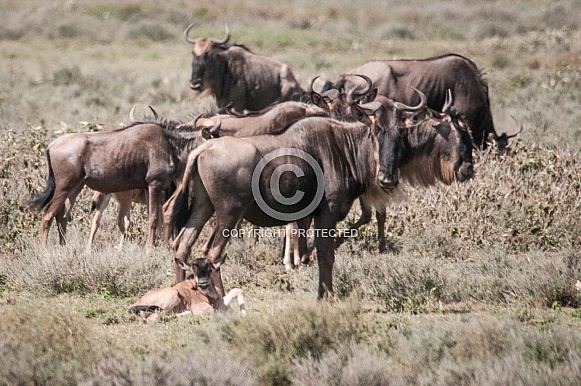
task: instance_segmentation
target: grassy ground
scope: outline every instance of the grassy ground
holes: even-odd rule
[[[575,285],[581,278],[580,164],[581,126],[581,3],[577,1],[455,1],[437,2],[367,1],[364,5],[345,1],[268,4],[262,1],[127,1],[29,1],[17,3],[0,0],[0,246],[0,358],[0,384],[306,384],[579,384],[581,377],[581,296]],[[235,41],[289,64],[303,87],[315,76],[333,80],[343,71],[372,59],[419,58],[452,52],[468,56],[484,69],[489,83],[493,114],[499,132],[525,127],[509,154],[476,153],[476,178],[464,184],[407,190],[407,200],[388,209],[390,253],[378,255],[374,223],[365,227],[338,250],[334,276],[337,299],[331,303],[315,301],[318,269],[310,266],[287,275],[280,262],[281,239],[265,238],[256,247],[249,239],[231,243],[222,273],[227,288],[242,287],[247,295],[248,318],[240,318],[236,311],[210,318],[164,317],[157,324],[146,324],[129,314],[126,307],[147,290],[172,284],[171,253],[162,246],[146,254],[144,208],[135,208],[129,243],[121,250],[114,249],[119,236],[114,224],[115,206],[109,207],[92,256],[83,254],[90,227],[89,190],[82,193],[74,211],[66,248],[60,248],[53,228],[48,250],[38,248],[39,216],[26,210],[22,201],[43,188],[46,174],[43,151],[51,140],[64,132],[108,129],[128,122],[129,109],[136,103],[143,114],[149,104],[165,117],[185,118],[212,105],[212,100],[193,95],[188,88],[191,49],[180,34],[194,20],[193,35],[222,37],[226,21]],[[356,207],[341,227],[357,220]]]

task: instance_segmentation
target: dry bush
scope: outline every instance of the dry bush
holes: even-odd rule
[[[399,250],[405,252],[461,258],[471,249],[503,247],[508,251],[551,250],[578,246],[581,241],[581,222],[577,215],[580,205],[578,198],[581,194],[581,168],[578,161],[578,153],[573,150],[553,150],[518,142],[513,145],[511,155],[501,157],[492,153],[481,153],[476,158],[475,179],[463,184],[454,184],[448,187],[442,185],[428,189],[409,189],[407,198],[399,207],[387,209],[389,232]]]
[[[82,379],[79,385],[89,386],[110,385],[165,385],[172,386],[201,385],[216,386],[225,385],[248,386],[257,385],[253,370],[242,355],[236,355],[226,349],[222,350],[219,345],[213,345],[211,351],[206,347],[198,347],[193,350],[182,350],[170,352],[159,350],[154,354],[150,354],[139,360],[135,358],[119,355],[104,359],[91,367],[89,375]]]
[[[0,317],[0,354],[2,358],[2,366],[0,366],[0,383],[5,384],[31,385],[35,384],[58,385],[75,385],[85,372],[85,367],[107,353],[99,335],[95,335],[95,332],[81,315],[68,309],[63,305],[43,306],[32,301],[14,305],[3,305]]]
[[[575,287],[576,282],[581,276],[581,256],[574,250],[549,253],[531,252],[523,255],[507,254],[499,249],[490,251],[480,251],[472,253],[469,259],[449,259],[432,256],[421,256],[410,254],[387,254],[378,256],[367,252],[361,253],[357,256],[344,252],[339,252],[335,272],[334,281],[336,293],[343,296],[354,295],[380,304],[387,310],[395,312],[425,312],[444,311],[455,303],[466,304],[475,301],[491,304],[527,304],[533,306],[551,307],[554,303],[577,307],[581,301],[581,297]]]
[[[293,308],[273,307],[268,313],[250,314],[244,320],[232,319],[222,325],[220,339],[228,342],[240,352],[246,352],[246,359],[251,361],[257,368],[258,373],[262,375],[264,383],[273,384],[287,384],[290,376],[288,370],[293,361],[301,361],[310,358],[318,361],[328,351],[337,348],[344,342],[359,342],[363,337],[361,333],[364,328],[360,316],[363,310],[356,303],[346,302],[332,304],[324,302],[316,303],[312,300],[293,304]],[[253,347],[252,351],[247,351],[247,347]]]
[[[68,243],[66,247],[54,246],[44,249],[38,246],[36,240],[28,240],[31,246],[9,260],[0,262],[0,269],[16,287],[29,291],[43,291],[55,294],[64,293],[74,293],[81,294],[105,292],[112,296],[126,297],[139,295],[150,289],[165,286],[171,282],[167,272],[173,272],[173,263],[166,249],[162,248],[147,252],[142,247],[130,242],[120,250],[110,246],[86,255],[85,250],[86,235],[80,233],[72,226],[69,232]]]

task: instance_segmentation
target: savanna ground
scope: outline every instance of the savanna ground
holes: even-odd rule
[[[296,1],[292,2],[234,1],[80,1],[1,1],[0,21],[0,359],[0,383],[9,385],[254,384],[377,384],[577,384],[581,383],[581,297],[575,285],[581,277],[581,166],[578,159],[581,142],[581,1],[364,1]],[[236,310],[209,318],[164,317],[156,324],[146,324],[127,312],[127,306],[147,290],[173,283],[171,253],[161,246],[146,254],[144,208],[134,208],[129,243],[121,250],[113,248],[120,236],[114,225],[115,207],[110,206],[92,256],[83,255],[91,219],[88,188],[77,201],[66,247],[60,248],[53,228],[48,249],[38,248],[39,216],[25,209],[24,200],[45,187],[44,148],[62,133],[110,129],[127,122],[130,107],[152,105],[162,116],[186,119],[197,112],[212,109],[212,101],[192,95],[188,87],[191,56],[181,32],[194,20],[193,35],[222,38],[226,22],[235,41],[289,64],[304,88],[314,75],[333,80],[343,71],[373,59],[420,58],[451,52],[468,56],[486,71],[497,130],[512,132],[522,123],[524,130],[508,154],[476,153],[476,177],[468,183],[409,190],[407,200],[388,209],[390,253],[378,255],[374,224],[370,224],[337,251],[334,302],[316,302],[318,268],[308,266],[287,275],[280,261],[281,239],[267,238],[255,246],[248,239],[231,243],[222,273],[227,288],[240,287],[246,292],[249,317],[241,318]],[[345,222],[357,219],[357,207]]]

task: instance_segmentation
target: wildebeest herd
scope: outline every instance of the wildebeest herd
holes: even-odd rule
[[[354,228],[370,221],[372,207],[377,211],[379,250],[385,251],[385,207],[397,193],[400,181],[420,186],[467,181],[473,177],[472,148],[485,148],[491,136],[501,151],[505,149],[511,136],[496,133],[491,113],[487,84],[479,68],[470,59],[454,54],[419,60],[373,61],[344,72],[336,82],[326,81],[320,92],[313,90],[314,77],[306,91],[299,85],[288,65],[253,53],[242,45],[229,43],[230,35],[227,26],[225,39],[191,38],[191,24],[184,32],[185,40],[193,45],[192,75],[189,85],[192,90],[213,95],[220,112],[213,116],[199,116],[189,121],[154,118],[135,121],[123,128],[108,132],[67,134],[53,141],[45,152],[48,169],[46,189],[28,200],[31,207],[42,211],[41,244],[46,245],[51,223],[56,216],[60,243],[65,244],[67,222],[75,199],[85,185],[96,191],[93,204],[98,210],[93,223],[88,249],[92,244],[101,214],[112,194],[120,203],[118,225],[123,234],[127,226],[131,202],[147,203],[148,212],[148,248],[153,247],[159,222],[163,219],[164,243],[173,236],[172,250],[175,261],[176,286],[147,294],[132,307],[132,312],[216,310],[237,296],[243,301],[240,289],[225,298],[219,267],[224,260],[224,249],[243,218],[255,226],[266,227],[286,225],[288,229],[308,229],[314,221],[314,249],[319,269],[318,297],[323,298],[333,294],[333,268],[336,249],[346,238],[336,232],[337,223],[346,217],[356,199],[360,201],[363,215]],[[203,227],[213,216],[215,226],[202,249],[202,257],[186,263]],[[304,262],[308,260],[306,237],[298,237],[298,253]],[[185,281],[185,269],[192,271],[194,276]]]

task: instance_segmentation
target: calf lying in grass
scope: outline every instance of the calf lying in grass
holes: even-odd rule
[[[211,280],[212,273],[219,268],[223,260],[214,264],[207,258],[198,258],[190,265],[176,258],[176,263],[183,269],[193,273],[189,278],[173,286],[149,291],[136,302],[129,307],[129,311],[142,317],[149,321],[156,320],[159,314],[155,311],[162,311],[168,314],[175,314],[180,315],[191,313],[197,315],[205,315],[226,309],[235,297],[237,299],[241,314],[246,315],[243,290],[237,288],[232,290],[222,298],[217,292]]]

